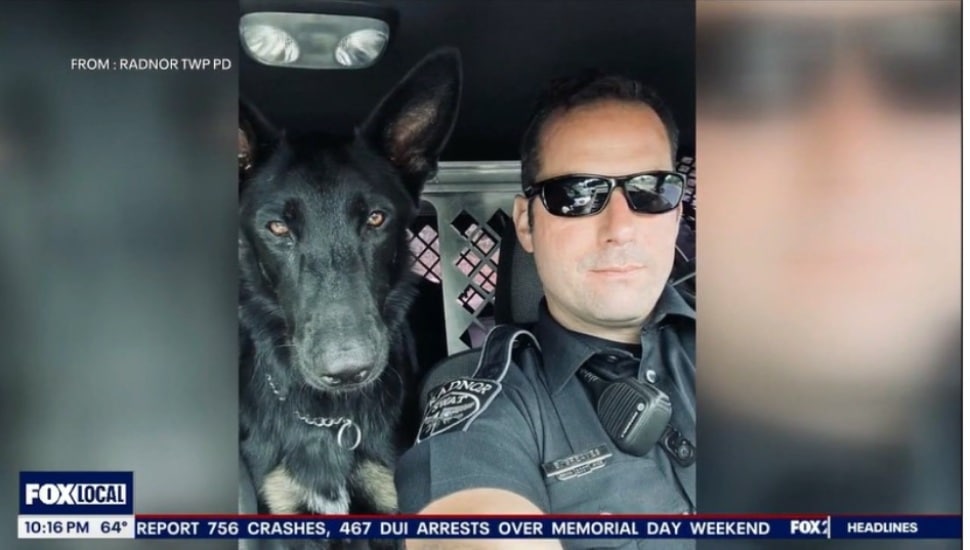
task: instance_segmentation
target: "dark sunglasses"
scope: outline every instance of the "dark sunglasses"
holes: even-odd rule
[[[746,115],[750,112],[795,111],[810,105],[839,59],[854,51],[859,53],[864,68],[877,85],[878,92],[893,105],[918,111],[959,110],[961,86],[961,18],[959,9],[930,11],[926,13],[875,17],[856,21],[809,21],[764,17],[742,17],[708,22],[698,27],[696,51],[698,109],[712,115],[725,114]]]
[[[531,198],[538,195],[547,211],[555,216],[568,217],[577,217],[595,215],[605,208],[612,192],[617,186],[623,189],[630,209],[637,213],[656,214],[668,212],[677,208],[684,196],[686,185],[686,176],[677,172],[665,171],[650,171],[622,177],[611,177],[583,174],[572,174],[560,176],[533,183],[525,192],[526,197]]]

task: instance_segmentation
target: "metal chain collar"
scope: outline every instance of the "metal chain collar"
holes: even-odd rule
[[[360,445],[362,438],[362,432],[360,428],[353,419],[345,417],[309,417],[303,414],[299,411],[295,411],[296,417],[308,425],[321,428],[331,428],[339,426],[337,434],[337,442],[340,447],[350,450],[354,450]],[[280,402],[286,401],[286,395],[280,391],[269,374],[267,374],[266,379],[272,392]],[[344,443],[346,438],[351,438],[351,443],[349,446]]]

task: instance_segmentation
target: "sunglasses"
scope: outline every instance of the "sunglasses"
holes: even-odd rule
[[[661,214],[675,209],[682,201],[686,187],[686,176],[677,172],[665,171],[650,171],[622,177],[611,177],[583,174],[574,174],[559,176],[534,183],[524,192],[527,198],[539,196],[546,210],[553,215],[563,217],[578,217],[594,215],[605,209],[614,188],[619,187],[623,189],[630,209],[635,212],[649,214]]]

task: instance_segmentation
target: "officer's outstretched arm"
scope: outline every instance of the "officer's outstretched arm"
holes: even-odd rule
[[[527,499],[513,492],[491,488],[475,488],[452,493],[432,502],[419,512],[420,515],[540,515],[545,513]],[[406,541],[407,550],[488,550],[492,549],[555,550],[561,550],[562,546],[555,540],[520,539],[516,540],[506,539],[475,539],[469,540],[439,539],[416,539]]]

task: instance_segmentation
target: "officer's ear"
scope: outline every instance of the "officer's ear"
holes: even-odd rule
[[[525,251],[530,253],[534,252],[532,237],[532,214],[530,211],[532,201],[521,195],[515,196],[513,207],[513,221],[515,225],[516,233],[520,244]]]

